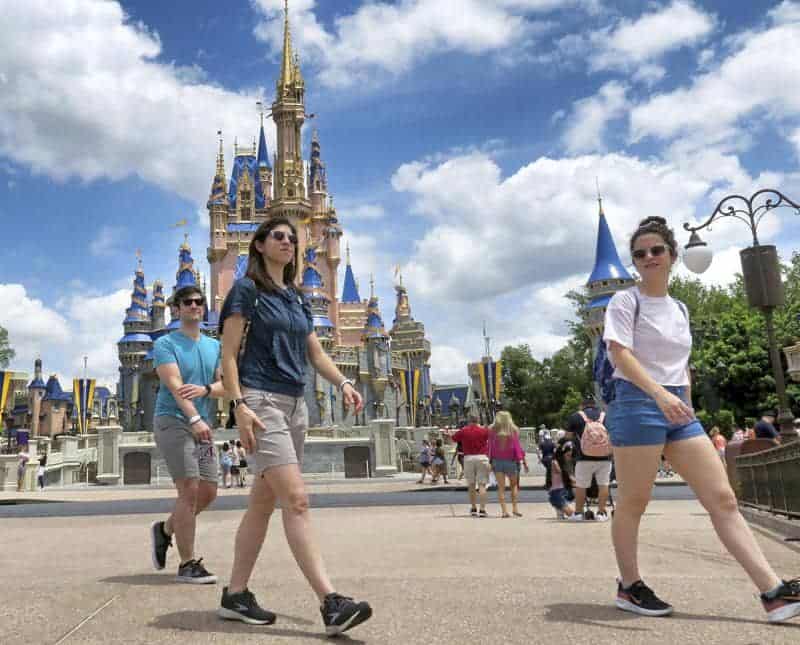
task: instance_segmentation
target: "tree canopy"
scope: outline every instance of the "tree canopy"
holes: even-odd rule
[[[0,325],[0,368],[6,368],[16,355],[16,353],[10,345],[8,337],[8,331]]]

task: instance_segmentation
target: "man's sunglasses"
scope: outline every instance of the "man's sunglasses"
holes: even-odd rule
[[[199,306],[203,306],[205,301],[201,296],[196,298],[186,298],[182,299],[182,305],[188,307],[194,304],[194,305]]]
[[[268,234],[268,236],[281,243],[286,237],[291,244],[296,245],[298,241],[298,239],[296,235],[289,233],[288,234],[283,231],[277,230],[271,230]]]
[[[661,256],[665,253],[667,249],[666,245],[657,245],[644,249],[637,249],[632,252],[632,257],[637,260],[641,260],[647,258],[648,252],[653,257],[657,257]]]

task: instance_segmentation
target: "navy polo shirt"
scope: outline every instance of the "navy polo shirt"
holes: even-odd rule
[[[225,300],[220,315],[220,330],[222,331],[226,317],[238,313],[250,322],[243,355],[239,359],[239,380],[242,385],[264,391],[296,397],[302,396],[305,387],[306,345],[308,336],[313,330],[312,312],[299,293],[293,287],[275,293],[258,290],[252,279],[245,277],[235,282]]]

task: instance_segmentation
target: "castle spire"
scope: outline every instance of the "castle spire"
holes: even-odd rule
[[[284,17],[284,30],[283,49],[280,80],[278,84],[280,89],[280,96],[284,95],[286,90],[292,83],[294,79],[294,62],[292,54],[291,39],[289,20],[289,15],[288,0],[285,0]]]
[[[260,168],[264,168],[271,169],[269,161],[269,156],[264,131],[264,126],[263,122],[264,118],[264,113],[262,104],[259,100],[258,104],[260,115],[260,127],[257,157],[257,166]]]
[[[620,259],[602,207],[602,199],[598,193],[599,217],[599,225],[594,269],[588,280],[588,284],[610,280],[633,280]]]
[[[217,134],[219,138],[219,149],[217,157],[216,170],[216,177],[225,178],[224,157],[223,143],[222,130],[218,130]]]
[[[353,272],[350,260],[350,257],[349,242],[346,247],[346,269],[341,303],[360,303],[361,299],[359,294],[358,287]]]

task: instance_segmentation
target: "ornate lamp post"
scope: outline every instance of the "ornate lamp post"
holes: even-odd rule
[[[733,217],[743,222],[749,227],[754,243],[740,252],[745,289],[750,306],[761,310],[765,320],[770,356],[779,404],[778,419],[782,442],[786,443],[798,439],[793,427],[793,418],[787,402],[784,375],[775,335],[773,318],[774,308],[784,305],[784,294],[776,246],[760,244],[757,233],[758,225],[768,211],[781,207],[794,208],[800,215],[800,206],[777,190],[771,189],[760,189],[748,198],[737,194],[727,196],[721,200],[707,221],[695,227],[685,222],[683,228],[692,234],[684,252],[684,261],[688,269],[696,273],[702,273],[710,266],[713,253],[706,243],[700,239],[698,231],[707,228],[718,219]]]

